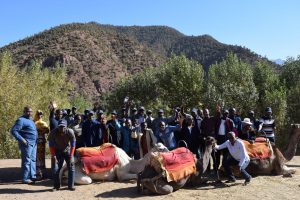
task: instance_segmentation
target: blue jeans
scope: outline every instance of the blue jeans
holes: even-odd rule
[[[236,160],[230,155],[228,155],[226,159],[224,161],[223,165],[225,169],[227,175],[230,180],[235,180],[235,178],[230,167],[231,166],[240,164],[238,163],[240,162]],[[246,161],[248,162],[245,162],[243,166],[240,167],[241,173],[241,174],[245,180],[250,180],[251,176],[245,171],[247,170],[245,170],[248,165],[250,161]]]
[[[22,177],[23,175],[22,180],[23,182],[27,182],[31,179],[36,179],[36,162],[37,144],[35,143],[31,144],[29,143],[26,145],[22,144],[24,143],[19,143],[19,148],[21,152],[21,157],[22,163],[21,161]]]
[[[70,157],[68,153],[56,153],[56,161],[55,163],[52,159],[52,170],[54,181],[54,188],[58,189],[61,185],[59,177],[59,173],[63,165],[64,161],[66,161],[68,170],[68,188],[73,188],[74,186],[75,169],[74,160],[74,156]]]

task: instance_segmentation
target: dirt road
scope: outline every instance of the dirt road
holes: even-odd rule
[[[39,182],[34,185],[26,185],[20,183],[20,160],[0,160],[0,200],[58,200],[62,199],[66,200],[71,199],[125,199],[157,200],[164,199],[181,200],[185,199],[189,200],[196,199],[204,199],[208,200],[212,199],[216,200],[227,199],[235,200],[233,199],[244,200],[248,199],[279,200],[283,199],[294,200],[300,200],[300,156],[296,156],[288,165],[297,169],[296,174],[291,178],[284,178],[280,176],[262,176],[253,178],[252,183],[246,186],[242,186],[243,180],[239,180],[233,185],[229,187],[219,186],[217,187],[211,184],[206,186],[182,189],[166,196],[142,196],[136,193],[136,182],[130,182],[123,183],[113,182],[99,182],[84,186],[76,186],[76,191],[72,192],[67,190],[63,190],[55,192],[51,192],[52,184],[50,179]],[[48,159],[47,161],[47,166],[50,166]]]

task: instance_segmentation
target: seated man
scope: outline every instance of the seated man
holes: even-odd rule
[[[252,121],[251,123],[250,118],[244,118],[244,120],[242,122],[242,130],[240,136],[240,137],[242,140],[246,140],[250,142],[251,143],[253,143],[255,141],[256,135],[254,129],[252,127]]]
[[[243,143],[240,139],[237,139],[234,132],[229,132],[228,135],[228,140],[223,143],[223,144],[215,146],[215,149],[219,150],[227,148],[230,154],[228,154],[227,158],[225,158],[223,165],[229,179],[229,180],[225,182],[228,183],[235,182],[236,180],[234,176],[230,167],[230,166],[234,165],[238,165],[241,173],[245,180],[244,185],[245,185],[249,184],[252,177],[245,170],[248,165],[250,161],[250,159],[246,151],[245,147]]]

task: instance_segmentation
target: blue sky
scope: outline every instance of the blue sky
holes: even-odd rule
[[[209,34],[222,43],[244,46],[261,55],[273,59],[291,57],[295,57],[300,54],[300,1],[296,0],[180,0],[100,0],[2,0],[0,8],[0,47],[58,25],[75,22],[86,22],[95,21],[102,24],[123,25],[164,25],[172,27],[187,35],[198,35]]]

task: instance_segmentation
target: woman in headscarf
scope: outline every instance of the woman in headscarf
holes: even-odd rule
[[[43,113],[41,110],[37,110],[37,111],[34,117],[35,124],[38,132],[37,151],[36,161],[36,165],[37,179],[41,179],[44,178],[43,173],[45,173],[45,169],[46,169],[45,163],[46,141],[46,136],[44,135],[48,134],[50,129],[49,128],[48,124],[42,119],[43,115]]]

